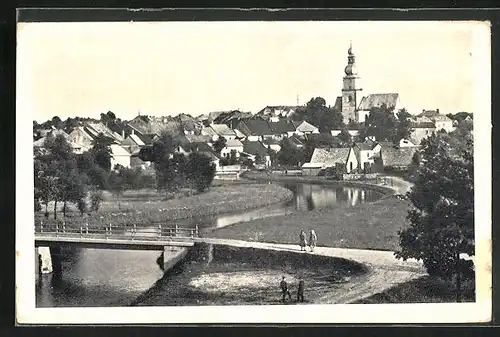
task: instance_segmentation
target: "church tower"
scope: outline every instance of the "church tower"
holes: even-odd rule
[[[357,114],[358,96],[357,92],[363,90],[357,87],[359,84],[359,78],[357,75],[357,70],[355,64],[355,57],[353,53],[352,46],[351,42],[348,51],[348,64],[345,69],[345,74],[346,74],[343,78],[342,101],[342,114],[344,118],[344,123],[347,124],[351,121],[356,122],[358,119]]]

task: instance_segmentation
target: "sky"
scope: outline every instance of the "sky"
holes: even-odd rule
[[[237,109],[254,113],[269,105],[291,105],[304,104],[313,97],[322,96],[329,105],[334,105],[335,98],[340,95],[349,45],[351,40],[364,95],[376,93],[399,93],[402,104],[412,113],[439,108],[442,113],[477,110],[479,83],[490,81],[489,64],[485,64],[485,53],[489,55],[489,35],[485,40],[485,24],[470,22],[333,22],[304,21],[300,22],[123,22],[101,23],[22,23],[18,24],[17,75],[17,91],[18,109],[30,114],[39,122],[56,115],[64,119],[68,117],[98,117],[103,112],[112,111],[121,119],[133,119],[137,114],[163,116],[185,113],[195,116],[212,111]]]

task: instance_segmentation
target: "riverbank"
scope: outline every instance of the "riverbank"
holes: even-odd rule
[[[132,305],[138,306],[187,305],[243,305],[282,304],[279,284],[281,277],[286,276],[293,299],[286,304],[297,304],[296,299],[297,284],[301,277],[305,282],[305,303],[320,304],[330,304],[351,303],[382,292],[392,287],[420,277],[426,274],[420,263],[412,260],[406,261],[397,260],[391,252],[387,252],[319,247],[312,253],[300,251],[297,245],[274,244],[259,242],[249,242],[233,240],[209,239],[204,245],[205,249],[200,255],[200,245],[195,248],[188,259],[171,270],[147,292],[139,297]]]
[[[388,197],[372,203],[365,203],[354,206],[347,206],[303,212],[297,212],[282,216],[277,216],[249,221],[217,229],[204,234],[205,237],[225,239],[233,239],[254,242],[261,242],[291,244],[297,244],[300,231],[314,229],[318,236],[318,245],[330,247],[384,250],[393,251],[399,249],[399,238],[397,232],[408,226],[407,214],[411,204],[405,200],[400,200],[394,197]]]
[[[288,176],[284,175],[251,171],[253,172],[245,172],[242,177],[250,180],[262,182],[291,182],[326,185],[339,185],[349,187],[368,188],[386,194],[404,194],[410,190],[413,184],[397,176],[381,175],[379,176],[380,180],[366,180],[358,181],[336,180],[328,179],[324,176]]]
[[[122,199],[113,198],[103,203],[103,210],[83,217],[75,214],[70,217],[63,218],[67,226],[79,226],[85,222],[95,226],[110,224],[123,224],[150,225],[154,223],[222,214],[237,211],[244,211],[290,200],[294,196],[290,190],[275,184],[260,184],[256,183],[250,184],[230,184],[211,187],[209,191],[196,195],[167,200],[156,199],[149,196],[143,199],[139,198],[126,201]],[[38,213],[38,220],[54,222],[53,219],[46,220]]]

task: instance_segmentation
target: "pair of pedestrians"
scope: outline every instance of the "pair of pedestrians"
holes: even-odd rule
[[[307,240],[307,236],[304,230],[301,230],[299,237],[300,247],[301,247],[301,251],[306,251],[306,248],[308,244]],[[310,251],[313,252],[315,247],[316,247],[317,241],[317,236],[314,230],[310,230],[309,239],[309,243]]]
[[[282,292],[282,302],[285,303],[287,294],[289,298],[290,301],[292,299],[291,294],[288,288],[288,285],[285,279],[285,276],[283,276],[280,285]],[[297,293],[297,302],[304,302],[304,289],[305,283],[302,277],[299,281]]]

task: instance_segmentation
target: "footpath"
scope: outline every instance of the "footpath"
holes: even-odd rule
[[[337,285],[324,293],[326,294],[314,301],[319,304],[330,304],[351,303],[382,292],[399,284],[404,283],[427,274],[421,263],[415,260],[410,260],[404,261],[396,259],[393,252],[369,250],[336,248],[328,247],[316,247],[313,253],[309,252],[300,252],[300,247],[297,245],[269,243],[261,242],[251,242],[238,240],[209,238],[200,238],[195,240],[197,241],[212,244],[281,251],[295,251],[301,254],[311,254],[327,256],[352,260],[356,262],[364,264],[368,269],[367,273],[363,275],[354,277],[348,283]]]

